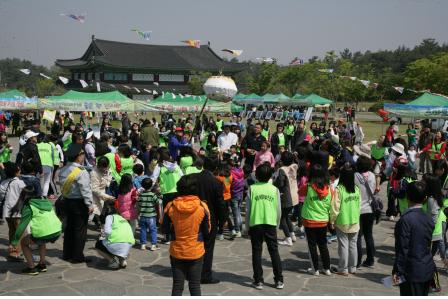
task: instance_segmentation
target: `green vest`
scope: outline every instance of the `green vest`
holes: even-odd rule
[[[55,145],[51,141],[50,144],[52,146],[53,152],[53,161],[54,165],[58,165],[58,167],[61,161],[59,153]]]
[[[113,215],[112,231],[110,235],[108,236],[107,240],[111,243],[124,243],[135,244],[135,241],[131,226],[130,225],[126,219],[125,219],[121,216],[117,214]]]
[[[295,135],[294,134],[294,129],[295,129],[293,124],[289,124],[291,125],[287,125],[285,128],[285,131],[286,135],[291,136]]]
[[[405,198],[398,198],[398,201],[400,213],[402,216],[404,213],[408,208],[408,203],[407,196],[403,197]],[[408,184],[412,183],[414,180],[411,178],[407,177],[403,178],[408,182]]]
[[[182,171],[185,173],[186,168],[193,165],[193,158],[190,156],[185,156],[180,158],[180,165],[179,165]]]
[[[54,165],[53,157],[54,153],[53,148],[50,143],[42,142],[37,144],[38,151],[42,166],[46,166],[53,167]]]
[[[167,147],[167,143],[166,142],[165,137],[161,136],[159,138],[159,147]]]
[[[64,152],[67,151],[68,147],[72,142],[72,133],[69,133],[68,138],[64,141],[63,142],[63,150]]]
[[[130,174],[132,175],[133,173],[134,159],[131,157],[126,158],[122,157],[120,158],[122,169],[120,173],[120,176],[122,176],[125,174]]]
[[[355,185],[355,193],[348,193],[343,185],[338,185],[337,190],[341,204],[340,207],[340,211],[335,223],[339,225],[351,225],[359,223],[360,215],[360,193],[359,188]]]
[[[167,167],[163,166],[162,165],[160,169],[159,182],[161,194],[165,194],[178,192],[177,191],[177,182],[180,180],[181,176],[181,172],[180,168],[176,166],[176,168],[173,172],[169,171]]]
[[[371,153],[372,157],[376,160],[382,160],[380,159],[384,158],[385,153],[385,149],[384,147],[380,147],[376,144],[373,144],[371,147]]]
[[[217,128],[217,132],[223,131],[222,130],[223,122],[222,118],[220,121],[216,121],[215,123]]]
[[[185,171],[185,175],[194,174],[194,173],[198,173],[202,172],[202,169],[199,169],[195,166],[190,166],[186,168]]]
[[[329,221],[329,216],[331,201],[331,195],[329,191],[328,195],[321,200],[315,190],[310,186],[308,186],[307,194],[303,205],[301,214],[302,218],[309,220],[322,221]]]
[[[114,178],[117,183],[118,183],[121,181],[121,177],[119,173],[117,172],[116,167],[115,158],[115,154],[113,153],[108,153],[104,156],[108,158],[109,162],[109,168],[111,172],[112,177]]]
[[[200,142],[200,146],[205,149],[207,147],[208,141],[208,137],[210,133],[206,131],[207,132],[204,132],[203,140],[201,141]]]
[[[269,139],[269,129],[265,130],[264,128],[261,133],[262,136],[265,137],[266,141],[267,140]]]
[[[435,160],[436,159],[435,155],[440,152],[443,142],[438,143],[440,144],[435,144],[433,141],[431,148],[431,151],[429,153],[429,157],[431,160]]]
[[[0,155],[0,163],[5,163],[10,161],[10,156],[12,151],[10,149],[6,148],[5,147],[3,151]]]
[[[250,186],[250,218],[249,225],[250,227],[263,224],[268,225],[277,226],[277,217],[278,201],[280,200],[278,197],[278,190],[275,186],[270,183],[264,183],[258,182]]]
[[[33,237],[38,238],[44,238],[62,231],[62,223],[56,215],[53,209],[50,211],[43,211],[32,205],[30,205],[32,212],[32,219],[30,223],[31,233]]]
[[[279,134],[277,134],[279,140],[279,144],[277,145],[281,146],[285,146],[286,145],[285,138],[285,134],[283,133]]]

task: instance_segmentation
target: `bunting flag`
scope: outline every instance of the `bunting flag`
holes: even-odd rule
[[[297,58],[293,59],[290,63],[290,65],[300,65],[304,64],[304,60],[302,59]]]
[[[375,89],[380,85],[377,83],[372,83],[372,87]]]
[[[20,69],[19,71],[27,75],[30,75],[31,71],[28,69]]]
[[[153,92],[147,89],[143,89],[144,91],[150,94]]]
[[[138,88],[134,87],[133,87],[139,94],[140,92],[140,90]]]
[[[96,83],[97,92],[101,92],[101,89],[100,84],[101,83],[97,82]]]
[[[241,55],[243,52],[243,50],[239,50],[227,49],[222,49],[221,51],[230,53],[231,54],[236,57]]]
[[[180,41],[187,44],[192,47],[196,48],[200,48],[200,40],[194,40],[190,39],[186,40]]]
[[[70,18],[79,22],[80,23],[84,23],[85,21],[85,19],[86,15],[84,14],[80,15],[68,14],[59,14],[62,16],[66,16]]]
[[[153,82],[154,85],[159,86],[159,83],[157,82]]]
[[[129,90],[131,89],[131,88],[125,85],[123,85],[123,87]]]
[[[50,79],[51,81],[52,78],[42,73],[39,74],[39,75],[47,79]]]
[[[79,80],[80,84],[81,82],[82,88],[85,88],[89,86],[86,82],[85,80]]]
[[[256,58],[256,60],[260,60],[265,63],[274,63],[275,61],[275,59],[271,57],[262,57],[260,58]]]
[[[318,69],[319,72],[328,73],[333,73],[334,71],[334,69]]]
[[[366,80],[358,80],[367,88],[368,88],[370,84],[370,81]]]
[[[116,88],[117,87],[113,84],[109,84],[112,88]]]
[[[353,81],[355,81],[357,78],[358,77],[348,77]]]
[[[165,94],[163,90],[162,92],[162,96],[163,98]]]
[[[153,92],[153,95],[158,95],[158,93],[155,89]]]
[[[151,35],[152,31],[142,31],[138,29],[131,29],[131,31],[136,32],[140,38],[141,38],[145,40],[150,40]]]
[[[68,83],[69,81],[69,79],[61,76],[58,77],[59,79],[64,85]]]
[[[403,87],[392,87],[401,94],[403,93],[404,89]]]

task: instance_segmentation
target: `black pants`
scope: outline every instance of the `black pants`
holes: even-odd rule
[[[262,260],[263,241],[265,241],[271,258],[274,275],[275,282],[279,281],[283,282],[282,265],[278,250],[277,237],[277,227],[270,225],[257,225],[249,228],[249,233],[251,241],[252,253],[252,263],[254,275],[253,277],[255,283],[264,282],[263,277],[262,263],[261,258]]]
[[[84,260],[84,256],[83,252],[85,245],[87,233],[88,214],[88,209],[84,203],[84,201],[81,197],[80,199],[66,199],[65,203],[66,225],[64,233],[63,252],[63,260],[72,260],[76,262],[81,262]]]
[[[229,230],[233,229],[233,224],[231,219],[230,218],[230,214],[229,212],[231,200],[226,200],[228,201],[225,201],[226,208],[225,209],[225,214],[224,218],[225,220],[224,222],[218,221],[218,234],[223,234],[224,230],[224,226],[226,222],[227,222]]]
[[[305,227],[305,231],[309,249],[310,254],[314,270],[318,271],[318,258],[317,247],[319,247],[319,251],[321,256],[322,261],[324,270],[330,270],[330,258],[328,249],[327,245],[327,241],[326,237],[327,227],[315,228],[311,228]]]
[[[420,283],[405,281],[405,282],[399,285],[400,289],[400,296],[428,296],[430,284],[430,281],[422,283]]]
[[[165,208],[169,202],[173,201],[176,198],[177,194],[178,193],[167,193],[162,195],[162,200],[163,210],[165,210]],[[170,241],[171,239],[171,235],[169,234],[165,234],[165,241]]]
[[[398,215],[397,202],[396,198],[391,194],[393,193],[389,191],[388,194],[388,207],[386,211],[386,216],[388,217],[392,216],[396,217]]]
[[[201,271],[203,264],[203,257],[195,260],[181,260],[170,256],[171,266],[173,278],[172,296],[182,296],[184,288],[184,282],[186,278],[189,283],[189,290],[191,296],[201,296],[200,280],[201,278]]]
[[[217,221],[212,218],[211,224],[211,228],[209,238],[205,238],[204,241],[205,252],[202,270],[201,279],[206,281],[212,279],[212,267],[214,250],[215,242],[217,231],[217,226],[216,222]]]
[[[374,260],[375,248],[373,236],[373,226],[375,221],[375,217],[373,213],[366,214],[360,214],[360,228],[357,243],[358,263],[359,266],[362,262],[362,254],[363,256],[362,247],[362,239],[363,235],[366,245],[366,255],[367,253],[366,263],[369,265],[374,265]]]
[[[293,207],[290,207],[286,208],[282,208],[281,213],[280,227],[283,231],[285,235],[286,238],[291,237],[291,232],[293,232],[293,226],[291,221],[289,217],[290,212],[292,211]]]

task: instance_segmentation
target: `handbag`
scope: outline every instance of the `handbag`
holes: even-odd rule
[[[381,219],[381,215],[383,210],[383,204],[380,197],[377,195],[373,194],[373,193],[369,185],[367,180],[365,178],[364,183],[365,187],[369,196],[371,199],[370,205],[372,209],[372,211],[374,215],[376,220],[376,224],[378,224],[379,223]]]

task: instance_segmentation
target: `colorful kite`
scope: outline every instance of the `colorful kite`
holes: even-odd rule
[[[150,40],[151,35],[152,31],[142,31],[138,29],[131,29],[131,31],[136,32],[139,36],[140,37],[145,40]]]
[[[80,23],[84,23],[86,15],[84,14],[80,15],[68,14],[59,14],[62,16],[66,16],[70,18],[79,22]]]
[[[200,48],[200,40],[194,40],[190,39],[188,40],[180,41],[187,44],[192,47],[199,48]]]
[[[229,54],[231,54],[236,57],[241,55],[243,52],[243,50],[236,50],[228,49],[224,49],[220,51],[231,53]]]
[[[302,59],[297,58],[293,59],[290,63],[290,65],[300,65],[304,64],[304,60]]]
[[[31,71],[28,69],[20,69],[20,73],[21,72],[27,75],[30,75]]]

